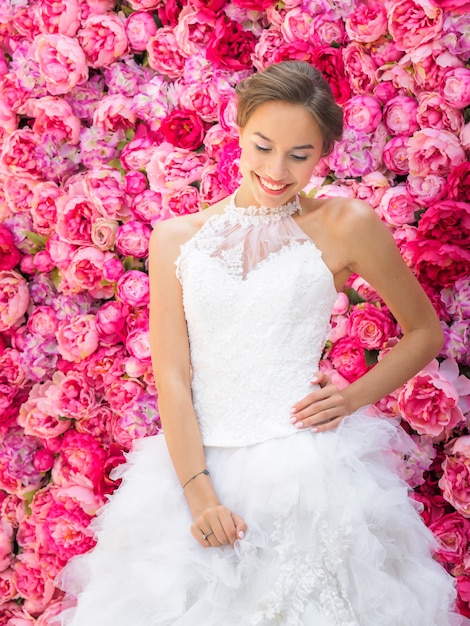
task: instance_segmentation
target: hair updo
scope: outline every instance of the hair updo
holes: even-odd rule
[[[306,61],[285,61],[270,65],[262,71],[254,74],[238,83],[236,90],[238,104],[237,115],[237,123],[239,127],[243,128],[257,107],[268,102],[277,101],[303,105],[312,115],[318,125],[323,138],[323,156],[327,155],[332,151],[335,141],[340,140],[343,132],[343,113],[341,108],[335,101],[330,87],[320,72]]]

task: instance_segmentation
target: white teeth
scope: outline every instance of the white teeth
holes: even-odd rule
[[[262,182],[265,187],[269,189],[274,191],[278,191],[286,187],[288,185],[274,185],[270,183],[269,183],[263,179],[261,179]]]

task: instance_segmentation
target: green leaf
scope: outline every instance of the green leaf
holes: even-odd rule
[[[60,270],[57,268],[55,268],[51,271],[50,276],[55,288],[58,289],[58,288],[60,284],[61,280]]]
[[[369,367],[376,364],[378,360],[379,351],[377,350],[370,350],[364,349],[364,355],[367,368],[368,367]]]
[[[359,304],[367,301],[354,289],[352,288],[346,288],[343,290],[345,294],[346,293],[351,304]]]
[[[48,237],[44,235],[41,235],[35,232],[26,230],[21,232],[39,249],[43,249],[45,246],[48,239]]]

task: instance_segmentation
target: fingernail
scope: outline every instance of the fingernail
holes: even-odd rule
[[[294,424],[296,428],[302,428],[303,426],[303,422],[300,421],[298,422],[295,424]]]
[[[313,427],[309,430],[312,430],[310,431],[314,433],[318,432],[318,429],[314,427]]]
[[[239,531],[238,536],[238,537],[241,541],[245,536],[245,533],[243,531]]]
[[[318,381],[318,379],[315,375],[311,380],[311,383],[314,383]]]
[[[297,420],[295,419],[297,418],[294,417],[290,418],[290,422],[293,424],[295,424]]]
[[[295,414],[296,412],[296,411],[295,407],[292,407],[290,411],[290,414]]]

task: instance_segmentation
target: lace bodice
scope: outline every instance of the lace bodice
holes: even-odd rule
[[[312,390],[311,379],[316,370],[328,331],[331,310],[336,298],[333,276],[323,261],[321,253],[293,219],[295,212],[300,211],[299,200],[275,209],[254,207],[238,208],[232,195],[224,213],[210,217],[196,235],[183,245],[177,263],[177,274],[183,289],[183,301],[189,336],[193,375],[192,384],[193,402],[205,445],[224,446],[248,445],[298,432],[289,420],[291,406]]]

